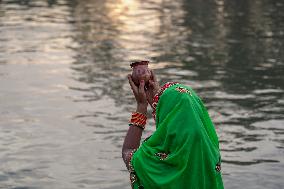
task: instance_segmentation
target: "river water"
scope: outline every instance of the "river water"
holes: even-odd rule
[[[284,3],[280,0],[229,0],[202,1],[196,0],[76,0],[0,0],[0,189],[76,189],[80,188],[105,189],[129,189],[128,173],[121,159],[121,149],[123,140],[128,127],[127,123],[131,111],[135,110],[135,104],[126,77],[130,71],[129,62],[134,59],[147,59],[152,62],[151,67],[156,73],[161,83],[168,81],[177,81],[193,87],[204,100],[218,132],[223,162],[222,169],[225,189],[280,189],[284,188],[284,50]],[[145,136],[154,131],[154,122],[150,120]]]

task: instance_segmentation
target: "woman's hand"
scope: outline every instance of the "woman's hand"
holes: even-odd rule
[[[149,80],[149,84],[147,89],[146,92],[147,99],[148,103],[152,106],[153,100],[154,95],[157,93],[160,88],[160,86],[155,75],[151,69],[151,80]]]
[[[139,87],[136,86],[132,79],[131,75],[128,75],[129,84],[130,84],[132,90],[136,100],[137,104],[137,110],[135,111],[145,114],[147,113],[147,104],[148,106],[147,98],[145,90],[145,81],[143,80],[140,81]]]

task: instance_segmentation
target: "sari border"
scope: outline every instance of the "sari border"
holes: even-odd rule
[[[154,96],[153,98],[152,109],[153,107],[152,115],[155,122],[156,122],[156,110],[158,103],[159,100],[162,95],[166,90],[167,89],[175,85],[180,84],[177,82],[168,82],[164,84],[158,91]]]

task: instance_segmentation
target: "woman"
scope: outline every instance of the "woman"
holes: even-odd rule
[[[141,80],[138,87],[133,83],[131,75],[127,76],[137,103],[137,110],[132,115],[130,122],[130,126],[123,145],[122,154],[125,163],[130,173],[130,177],[132,188],[136,189],[140,188],[149,189],[224,189],[221,174],[221,159],[219,149],[219,142],[213,125],[205,107],[200,99],[192,89],[179,83],[166,83],[163,87],[159,87],[156,78],[152,72],[153,80],[149,80],[149,85],[145,91],[145,82]],[[147,139],[140,145],[141,136],[146,123],[147,103],[151,105],[156,125],[156,130],[151,137]]]

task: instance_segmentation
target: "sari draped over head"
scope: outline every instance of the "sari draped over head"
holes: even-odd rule
[[[154,104],[154,110],[156,125],[156,130],[150,138],[141,144],[141,145],[133,155],[130,163],[133,173],[132,187],[135,189],[141,188],[148,189],[223,189],[223,184],[221,174],[221,159],[219,149],[219,142],[212,122],[205,107],[200,99],[194,91],[189,87],[176,83],[168,83],[163,87],[159,95],[155,97],[158,101]]]

